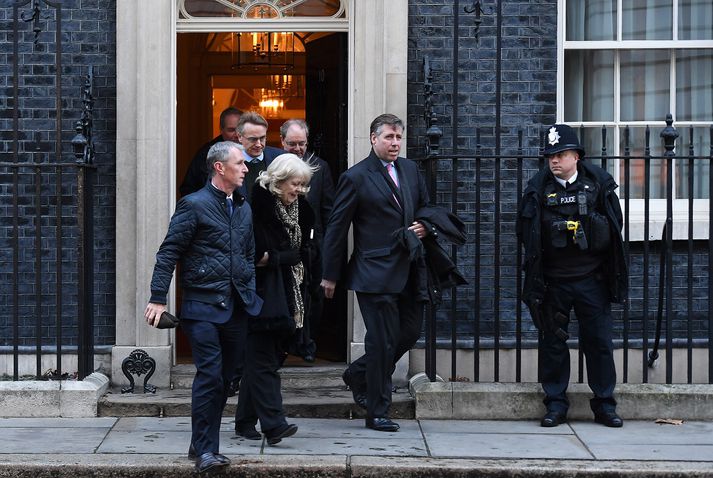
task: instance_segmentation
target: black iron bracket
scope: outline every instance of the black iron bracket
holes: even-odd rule
[[[480,0],[474,0],[472,6],[473,7],[464,7],[464,12],[470,14],[475,13],[475,17],[474,21],[475,25],[474,33],[474,37],[477,43],[479,38],[479,34],[480,28],[482,21],[481,15],[492,15],[494,11],[491,7],[487,13],[482,7]]]
[[[83,106],[81,118],[76,122],[75,127],[76,134],[72,140],[72,145],[77,163],[86,164],[93,164],[95,155],[95,150],[92,138],[93,122],[93,106],[94,102],[93,89],[93,67],[89,65],[89,70],[86,76],[84,84],[82,88],[82,100]]]
[[[143,385],[144,393],[156,393],[156,387],[148,383],[148,381],[155,371],[156,367],[156,362],[147,352],[141,349],[134,349],[122,362],[122,371],[129,381],[129,386],[121,388],[121,393],[134,393],[135,382],[132,376],[133,373],[139,377],[144,374],[146,374]]]
[[[40,3],[39,0],[35,0],[31,11],[31,15],[27,15],[23,12],[20,17],[23,21],[28,23],[33,21],[33,31],[35,35],[34,40],[34,44],[37,44],[39,39],[39,35],[42,31],[42,27],[40,23],[41,17]]]
[[[440,140],[443,134],[441,129],[437,126],[438,120],[437,116],[433,110],[433,76],[430,64],[430,60],[428,56],[424,56],[423,64],[424,72],[424,118],[427,128],[426,134],[427,138],[425,146],[425,152],[426,156],[431,156],[438,155],[440,151]]]

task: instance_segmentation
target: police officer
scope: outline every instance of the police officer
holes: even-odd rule
[[[566,394],[570,376],[570,359],[567,343],[570,310],[574,309],[579,325],[579,343],[586,359],[588,383],[595,396],[589,402],[596,422],[611,427],[622,427],[623,421],[616,413],[616,402],[613,396],[616,380],[616,374],[613,356],[611,302],[624,302],[627,291],[627,275],[621,235],[622,213],[615,190],[618,186],[610,174],[584,160],[584,151],[574,130],[565,124],[556,124],[548,129],[544,154],[549,163],[528,182],[518,214],[517,233],[525,249],[525,277],[523,297],[539,330],[539,375],[545,395],[546,413],[541,421],[542,427],[554,427],[566,421],[569,404]]]

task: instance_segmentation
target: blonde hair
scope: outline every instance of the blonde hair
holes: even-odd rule
[[[260,172],[256,180],[259,185],[273,194],[278,196],[282,194],[279,185],[283,182],[294,177],[299,177],[307,184],[309,183],[313,174],[318,168],[307,163],[294,154],[290,153],[286,153],[278,156],[271,162],[266,170]],[[309,187],[304,187],[301,192],[302,196],[309,191]]]

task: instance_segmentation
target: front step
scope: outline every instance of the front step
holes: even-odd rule
[[[130,416],[162,417],[191,415],[191,391],[187,389],[159,390],[154,394],[121,394],[118,389],[114,389],[99,400],[97,408],[99,416],[123,417]],[[365,416],[365,412],[353,403],[352,393],[343,386],[339,388],[283,389],[283,406],[288,417],[319,418],[359,418]],[[406,389],[398,389],[392,396],[393,400],[390,413],[393,418],[410,419],[415,418],[415,408],[413,399]],[[224,411],[224,416],[234,416],[238,396],[229,398]]]
[[[338,388],[344,386],[341,376],[346,366],[345,364],[322,363],[309,366],[286,366],[280,370],[282,386],[284,390],[290,388],[299,389],[330,388]],[[195,366],[191,364],[180,364],[173,367],[171,371],[171,382],[174,389],[190,389],[192,384],[195,373]]]
[[[288,417],[319,418],[359,418],[365,416],[365,411],[354,404],[351,391],[347,390],[341,378],[345,364],[323,363],[310,366],[287,366],[280,370],[283,395],[283,406]],[[136,416],[158,417],[167,416],[191,416],[191,386],[195,372],[195,366],[186,364],[180,364],[172,368],[171,379],[173,390],[159,390],[154,394],[122,394],[116,388],[102,397],[98,404],[98,416]],[[410,419],[415,418],[415,404],[410,394],[406,388],[397,390],[394,394],[390,414],[393,418]],[[224,412],[224,416],[234,416],[238,397],[230,397]],[[137,382],[136,391],[142,390],[142,382]]]

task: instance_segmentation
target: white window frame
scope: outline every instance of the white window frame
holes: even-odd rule
[[[670,82],[669,110],[673,116],[675,128],[710,126],[713,122],[689,121],[677,121],[675,117],[676,111],[676,61],[675,50],[680,49],[690,50],[698,48],[713,49],[713,40],[678,40],[678,0],[672,0],[673,16],[672,20],[673,32],[672,40],[573,41],[566,40],[566,0],[558,0],[557,39],[557,122],[564,122],[565,102],[565,76],[564,59],[566,50],[637,50],[654,49],[671,51]],[[610,121],[569,123],[574,127],[599,127],[606,126],[614,131],[613,137],[608,141],[607,148],[612,156],[619,155],[620,134],[625,126],[651,126],[651,145],[658,144],[658,134],[666,125],[663,118],[659,121]],[[693,239],[708,239],[709,231],[709,215],[710,199],[693,199]],[[660,240],[663,227],[666,221],[666,199],[650,199],[649,224],[649,240]],[[644,199],[630,199],[629,232],[631,241],[642,241],[644,237]],[[673,204],[673,239],[688,239],[688,199],[674,199]],[[620,118],[620,97],[619,80],[614,85],[614,119]],[[622,0],[617,0],[616,38],[622,38]],[[616,163],[614,178],[621,185],[618,159]],[[614,67],[614,75],[618,79],[620,63],[617,56]],[[620,189],[620,200],[623,212],[625,210],[625,203]],[[675,198],[675,178],[676,170],[674,166],[674,198]],[[697,151],[698,156],[707,152]],[[713,196],[713,190],[708,193]]]

